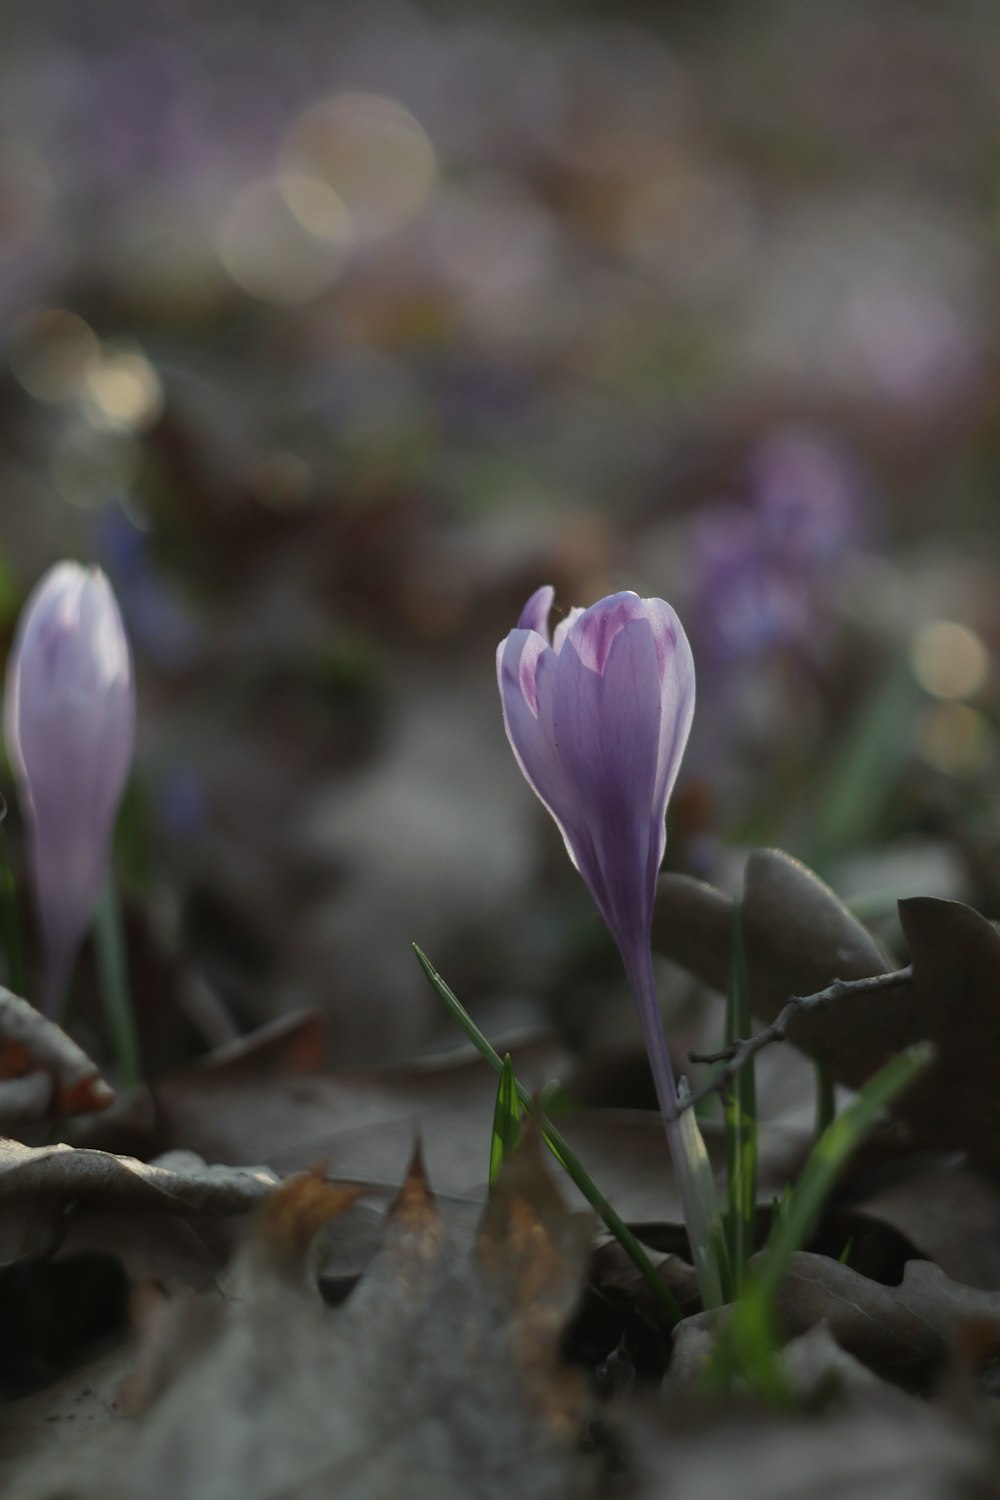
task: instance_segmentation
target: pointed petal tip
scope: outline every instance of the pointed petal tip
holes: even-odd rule
[[[556,595],[552,585],[543,585],[536,590],[527,601],[522,610],[517,623],[517,628],[531,630],[542,636],[548,643],[549,637],[548,619]]]

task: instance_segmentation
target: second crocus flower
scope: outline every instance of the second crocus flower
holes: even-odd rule
[[[90,924],[107,875],[113,826],[131,766],[135,731],[135,690],[130,651],[118,607],[105,574],[67,562],[53,568],[37,583],[22,612],[8,664],[4,704],[6,742],[30,836],[31,876],[45,944],[45,969],[39,993],[41,1007],[51,1013],[62,999],[76,954]]]

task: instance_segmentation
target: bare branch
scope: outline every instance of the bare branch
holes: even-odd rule
[[[738,1072],[764,1047],[787,1038],[788,1028],[799,1016],[823,1011],[844,1000],[896,987],[912,979],[912,965],[899,970],[854,980],[835,980],[823,990],[804,997],[792,996],[771,1024],[750,1038],[738,1040],[714,1053],[689,1052],[691,1062],[725,1064],[705,1085],[684,1097],[666,1117],[669,1122],[677,1119],[687,1110],[714,1094],[723,1095]]]

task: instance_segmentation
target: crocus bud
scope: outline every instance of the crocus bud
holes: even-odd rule
[[[135,726],[135,693],[129,646],[112,589],[101,571],[66,562],[53,567],[34,588],[22,612],[7,669],[5,697],[5,737],[30,837],[31,874],[46,947],[46,974],[41,989],[42,1007],[51,1011],[58,1003],[107,876],[113,825],[132,762]]]
[[[530,597],[515,628],[498,647],[497,668],[506,732],[525,777],[559,825],[570,857],[586,882],[629,967],[637,946],[648,945],[657,876],[665,845],[665,814],[692,722],[696,686],[692,654],[680,621],[668,603],[625,592],[609,596],[586,610],[573,609],[550,637],[547,622],[555,592],[546,586]]]
[[[548,618],[554,596],[552,587],[542,587],[527,601],[515,629],[497,647],[497,672],[507,735],[526,779],[557,822],[570,855],[619,947],[634,995],[683,1205],[693,1256],[706,1306],[717,1305],[722,1295],[715,1246],[722,1243],[721,1220],[696,1122],[690,1112],[677,1116],[678,1097],[657,999],[651,949],[651,926],[658,872],[666,841],[665,814],[694,716],[695,678],[692,654],[679,618],[667,603],[626,592],[607,597],[585,610],[573,609],[549,637]]]

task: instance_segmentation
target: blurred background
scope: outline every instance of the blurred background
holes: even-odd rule
[[[5,647],[25,592],[63,555],[98,562],[112,577],[134,645],[140,685],[140,756],[120,835],[119,864],[147,1066],[154,1073],[303,1004],[328,1011],[332,1063],[382,1062],[455,1040],[409,951],[417,939],[494,1035],[549,1015],[579,1044],[632,1026],[616,959],[553,829],[521,779],[502,733],[493,654],[531,590],[551,581],[564,608],[625,587],[671,599],[691,634],[699,676],[698,721],[670,818],[669,864],[732,888],[749,845],[776,842],[814,865],[892,944],[895,896],[918,893],[964,898],[999,917],[1000,347],[1000,12],[981,2],[606,6],[407,5],[388,0],[277,4],[42,0],[7,19],[0,71],[0,630]]]

